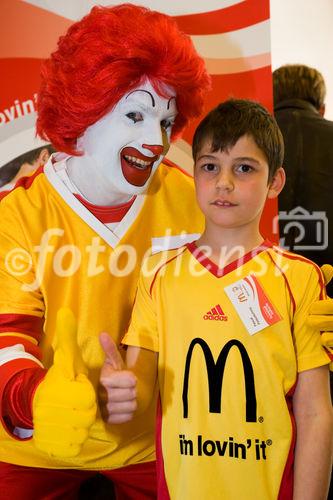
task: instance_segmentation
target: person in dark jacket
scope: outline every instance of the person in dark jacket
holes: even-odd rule
[[[327,222],[333,217],[333,121],[324,119],[326,89],[323,77],[318,70],[304,65],[294,64],[280,67],[273,72],[274,106],[275,117],[284,137],[285,147],[284,167],[287,175],[286,185],[279,197],[279,220],[281,244],[290,250],[303,255],[320,265],[333,262],[333,225]],[[333,283],[328,286],[329,295],[333,296]]]

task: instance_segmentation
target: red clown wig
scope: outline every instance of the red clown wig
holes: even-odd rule
[[[146,8],[129,4],[123,4],[115,7],[94,7],[88,15],[70,27],[67,33],[59,39],[58,48],[44,64],[42,70],[42,81],[38,99],[37,133],[43,138],[51,142],[57,150],[77,155],[76,142],[89,126],[93,124],[109,112],[124,94],[136,87],[146,79],[149,79],[157,92],[164,97],[161,83],[173,87],[177,94],[178,115],[172,133],[172,140],[178,136],[191,118],[198,116],[202,111],[204,96],[209,87],[209,79],[203,60],[196,52],[189,36],[180,31],[176,23],[171,17]]]

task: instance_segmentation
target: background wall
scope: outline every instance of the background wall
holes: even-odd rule
[[[270,0],[271,28],[271,46],[272,66],[273,70],[283,64],[292,63],[305,64],[316,68],[322,73],[327,86],[326,111],[325,117],[333,121],[333,66],[332,62],[333,46],[333,33],[332,29],[333,17],[333,0]]]
[[[183,0],[167,2],[163,0],[137,0],[141,4],[173,15],[181,29],[190,35],[197,50],[205,60],[208,71],[212,76],[212,91],[206,95],[206,111],[230,96],[257,100],[272,110],[272,97],[270,41],[269,0]],[[72,23],[87,13],[94,4],[107,5],[118,4],[120,0],[0,0],[0,17],[2,21],[2,28],[0,32],[0,69],[2,89],[0,96],[0,167],[28,150],[33,141],[37,92],[39,87],[39,74],[42,60],[55,50],[59,35],[65,32]],[[186,129],[183,139],[174,144],[168,154],[168,158],[186,169],[191,170],[192,162],[190,144],[197,119]]]

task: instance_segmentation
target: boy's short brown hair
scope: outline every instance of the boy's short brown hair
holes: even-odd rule
[[[284,153],[284,148],[283,137],[275,119],[261,104],[250,100],[240,99],[230,99],[220,104],[207,114],[205,118],[199,124],[195,132],[192,145],[192,153],[195,162],[199,151],[202,147],[204,141],[211,141],[213,152],[220,150],[226,150],[235,145],[240,138],[245,135],[251,136],[260,150],[264,153],[268,163],[269,171],[269,180],[272,179],[277,169],[282,165]]]

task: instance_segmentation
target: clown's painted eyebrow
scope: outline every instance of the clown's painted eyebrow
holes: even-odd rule
[[[131,91],[126,97],[126,99],[132,94],[135,92],[144,92],[148,94],[151,98],[152,102],[152,107],[155,107],[155,100],[153,96],[149,91],[142,89],[138,89]]]
[[[173,96],[168,100],[167,107],[167,109],[169,109],[171,100],[174,99],[176,100],[176,98],[177,97]]]

